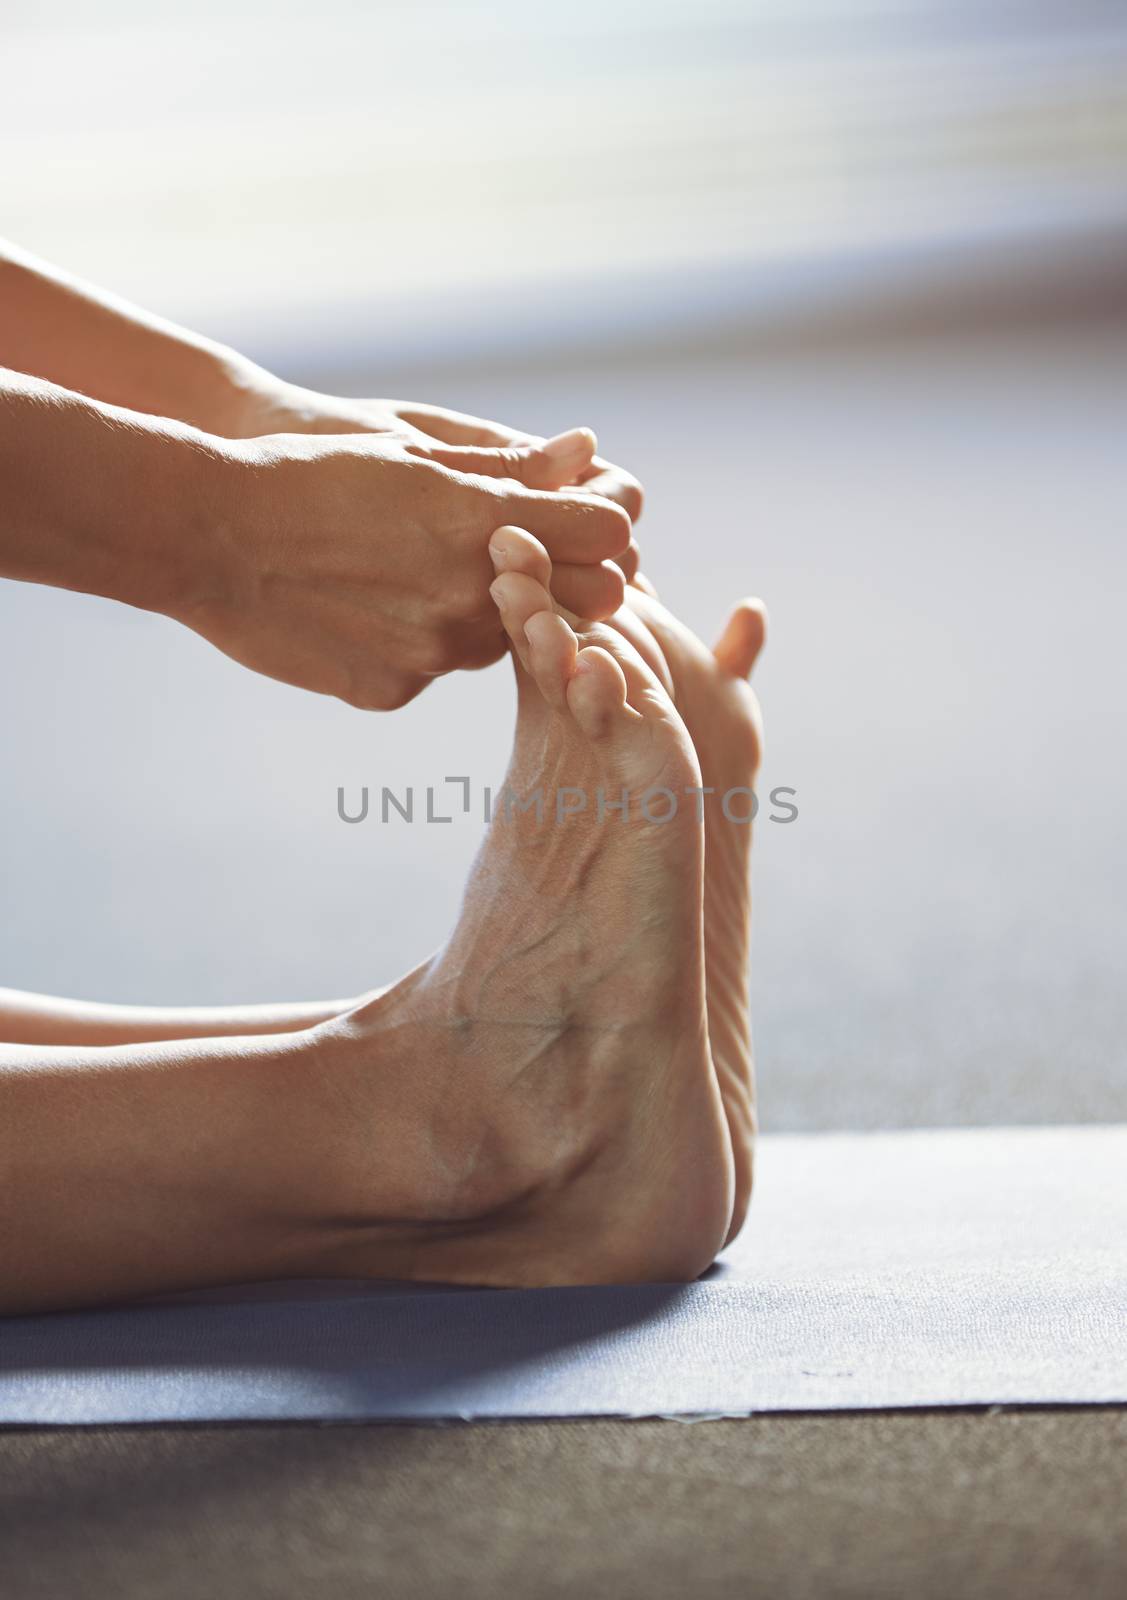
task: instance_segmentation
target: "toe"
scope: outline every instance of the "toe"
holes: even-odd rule
[[[613,623],[614,630],[632,645],[634,650],[662,685],[670,699],[674,698],[673,678],[664,654],[653,627],[648,624],[647,616],[638,612],[634,607],[627,605],[616,616]]]
[[[765,641],[767,620],[763,602],[757,599],[744,599],[731,612],[713,653],[720,666],[733,675],[742,678],[748,678]]]
[[[566,692],[567,704],[582,732],[592,741],[607,737],[627,711],[627,683],[621,667],[609,652],[598,646],[590,646],[579,652]]]
[[[550,593],[544,585],[532,577],[520,572],[503,572],[490,587],[490,592],[499,610],[506,633],[522,665],[530,669],[529,647],[525,629],[530,618],[542,612],[552,612],[553,607]]]
[[[547,589],[551,586],[552,564],[546,548],[529,532],[514,526],[503,526],[495,531],[489,542],[489,551],[495,572],[499,576],[503,573],[521,573],[535,580]]]
[[[620,569],[627,584],[633,583],[638,576],[640,564],[640,551],[637,541],[632,539],[626,552],[616,559],[616,564]]]
[[[550,611],[540,611],[530,616],[524,628],[528,649],[529,668],[541,693],[549,704],[559,710],[565,709],[567,702],[567,686],[575,670],[578,647],[578,640],[573,630],[561,617]]]

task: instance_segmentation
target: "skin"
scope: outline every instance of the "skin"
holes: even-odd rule
[[[701,786],[715,792],[700,798],[705,844],[704,921],[707,1009],[711,1052],[730,1129],[734,1164],[735,1196],[729,1239],[742,1228],[751,1198],[756,1124],[754,1063],[747,996],[751,925],[750,856],[753,828],[725,817],[721,798],[733,790],[753,788],[762,757],[762,720],[757,700],[747,680],[765,643],[767,619],[761,600],[743,600],[734,608],[715,648],[711,651],[663,605],[643,577],[628,587],[625,604],[609,624],[629,641],[666,688],[692,739],[701,771]],[[508,610],[507,625],[512,640],[520,641],[523,623],[550,605],[550,561],[542,547],[519,529],[501,529],[490,544],[498,577],[492,592]],[[743,817],[748,806],[746,797],[730,804],[733,816]],[[568,615],[568,624],[582,633],[585,624]]]
[[[297,1032],[338,1016],[361,1003],[358,999],[216,1007],[149,1007],[108,1004],[0,988],[0,1041],[26,1045],[102,1046],[183,1039],[230,1037]]]
[[[518,724],[507,785],[516,795],[565,787],[632,797],[625,813],[601,822],[588,810],[558,825],[501,805],[472,872],[456,929],[436,957],[347,1013],[293,1032],[89,1046],[0,1046],[0,1310],[29,1311],[255,1278],[338,1275],[508,1285],[689,1279],[703,1270],[730,1235],[740,1210],[741,1160],[749,1169],[751,1084],[723,1062],[732,1037],[746,1041],[746,991],[737,1006],[735,966],[746,952],[746,912],[746,888],[719,884],[740,856],[709,844],[706,822],[691,803],[661,827],[647,820],[638,797],[651,786],[699,789],[702,761],[668,683],[693,710],[702,742],[732,732],[731,705],[709,706],[712,692],[749,672],[762,633],[755,606],[737,608],[718,647],[670,667],[654,601],[607,626],[574,624],[558,612],[543,581],[548,555],[526,532],[509,529],[493,538],[499,574],[492,587],[517,664]],[[733,934],[731,963],[719,948]]]
[[[754,1100],[746,1000],[748,838],[703,809],[656,828],[633,803],[614,828],[582,816],[564,832],[519,813],[495,821],[471,878],[458,928],[435,959],[364,1000],[190,1011],[103,1006],[0,991],[0,1230],[0,1311],[36,1310],[252,1278],[341,1274],[505,1285],[682,1278],[697,1274],[740,1225],[750,1195]],[[511,645],[518,664],[520,717],[509,783],[607,791],[750,784],[759,752],[758,718],[743,678],[762,642],[762,611],[738,607],[713,655],[679,627],[640,578],[630,527],[642,507],[638,484],[596,455],[588,429],[547,439],[415,402],[341,400],[285,384],[239,357],[0,245],[0,575],[108,596],[176,618],[254,670],[376,710],[401,706],[441,672],[487,664]]]
[[[501,523],[518,520],[538,535],[554,557],[554,588],[561,601],[587,617],[610,616],[638,565],[630,529],[641,508],[641,490],[630,476],[596,457],[591,430],[578,427],[549,440],[423,403],[343,400],[287,384],[238,355],[54,270],[12,246],[0,248],[0,575],[100,594],[175,617],[245,666],[369,710],[398,708],[445,671],[486,665],[506,648],[489,597],[488,536]]]
[[[531,487],[553,486],[524,478],[526,455],[514,447],[545,443],[534,434],[439,406],[415,401],[339,398],[286,382],[234,351],[67,273],[0,238],[0,357],[7,366],[130,410],[173,418],[220,437],[243,438],[276,433],[394,433],[425,447],[437,444],[485,451],[482,471],[502,465]],[[643,495],[638,481],[622,469],[597,457],[577,471],[574,482],[621,505],[634,523],[642,513]]]

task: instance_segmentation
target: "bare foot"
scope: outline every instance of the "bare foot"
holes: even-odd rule
[[[693,741],[707,794],[702,801],[705,829],[705,886],[704,909],[708,1021],[711,1051],[731,1132],[736,1188],[729,1239],[736,1237],[745,1220],[752,1192],[756,1110],[749,993],[751,905],[750,868],[752,798],[762,753],[762,721],[757,699],[747,681],[766,638],[766,615],[760,600],[742,600],[732,611],[714,650],[710,650],[649,592],[632,588],[614,623],[655,663],[650,640],[659,647],[674,701]]]
[[[404,1169],[422,1174],[413,1212],[417,1233],[355,1238],[342,1250],[338,1270],[427,1280],[507,1285],[690,1279],[706,1268],[729,1235],[735,1192],[731,1135],[709,1044],[704,946],[704,822],[686,793],[702,783],[693,743],[661,680],[622,633],[598,624],[577,632],[555,612],[547,589],[548,557],[529,535],[509,529],[493,537],[501,571],[493,590],[518,661],[518,726],[506,790],[528,809],[497,802],[495,819],[471,875],[458,928],[439,955],[345,1023],[345,1045],[356,1056],[374,1029],[385,1061],[389,1040],[401,1042],[406,1110],[395,1133],[411,1147]]]
[[[715,650],[710,650],[661,604],[648,586],[628,588],[626,604],[609,625],[628,638],[669,692],[694,744],[704,793],[696,802],[703,814],[705,837],[704,923],[707,1013],[711,1052],[730,1129],[735,1175],[735,1198],[728,1238],[734,1238],[745,1220],[751,1196],[756,1128],[755,1086],[749,1002],[751,799],[762,753],[762,724],[758,702],[747,680],[765,641],[766,617],[761,601],[743,600],[733,609]],[[504,549],[507,569],[543,582],[548,557],[536,541],[501,530],[493,540]]]

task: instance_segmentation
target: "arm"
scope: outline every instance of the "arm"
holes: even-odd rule
[[[22,373],[0,369],[0,576],[106,596],[175,618],[254,671],[373,710],[402,706],[445,671],[484,665],[505,653],[489,594],[493,573],[487,546],[494,529],[512,522],[528,528],[553,551],[560,600],[586,615],[610,615],[622,601],[624,560],[630,546],[630,521],[621,508],[587,492],[527,488],[513,477],[490,477],[499,453],[467,447],[423,446],[397,435],[274,435],[243,441],[224,440],[187,424],[107,404]],[[593,440],[581,434],[516,451],[528,476],[552,479],[565,461],[590,461]]]
[[[64,272],[0,238],[0,365],[49,380],[62,387],[135,411],[173,418],[222,437],[245,438],[277,433],[397,433],[423,444],[481,447],[500,452],[522,478],[523,446],[544,444],[539,436],[432,405],[396,400],[358,400],[329,396],[285,382],[230,348],[207,339]],[[642,508],[642,488],[631,475],[597,457],[571,463],[575,478],[558,477],[558,485],[572,481],[619,503],[635,521]]]
[[[218,435],[237,433],[249,398],[256,385],[257,369],[231,350],[132,305],[38,259],[9,242],[0,240],[0,365],[48,380],[59,386],[130,410],[173,418]]]
[[[171,612],[178,603],[192,604],[218,581],[224,458],[218,441],[171,419],[145,416],[96,401],[23,373],[0,371],[0,576],[115,598],[147,610]]]
[[[0,988],[0,1041],[23,1045],[104,1046],[213,1037],[254,1036],[304,1031],[343,1014],[360,1003],[357,999],[302,1003],[286,1003],[220,1007],[150,1007],[103,1004]]]

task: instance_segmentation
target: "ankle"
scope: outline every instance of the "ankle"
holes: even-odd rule
[[[348,1231],[369,1229],[388,1239],[476,1221],[496,1199],[481,1180],[482,1146],[488,1135],[487,1086],[480,1062],[465,1061],[472,1025],[442,1016],[426,981],[435,963],[429,961],[352,1010],[319,1026],[309,1034],[311,1087],[321,1117],[331,1125],[335,1156],[325,1177],[321,1208],[325,1220]]]

